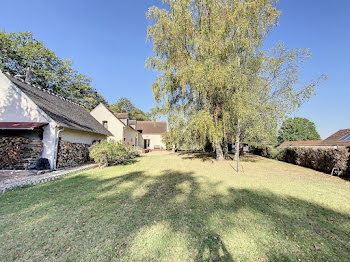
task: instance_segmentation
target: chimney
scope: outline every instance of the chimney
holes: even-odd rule
[[[26,71],[25,78],[25,82],[29,83],[32,77],[32,73],[30,67],[29,67],[24,71]]]

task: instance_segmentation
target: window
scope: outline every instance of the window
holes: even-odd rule
[[[108,129],[108,121],[102,121],[103,126],[107,129]]]
[[[338,140],[340,141],[350,141],[350,133],[348,134],[343,137]]]

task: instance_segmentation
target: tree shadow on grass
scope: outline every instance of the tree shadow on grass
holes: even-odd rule
[[[198,159],[204,161],[202,162],[206,162],[208,161],[213,162],[217,159],[215,153],[211,152],[196,152],[186,151],[182,151],[177,153],[184,159],[190,159],[188,160]],[[261,160],[262,159],[258,156],[249,154],[245,154],[241,156],[240,157],[240,161],[243,162],[257,162]],[[227,156],[227,160],[231,160],[235,161],[234,158],[234,154],[230,152]]]
[[[154,244],[150,247],[145,246],[141,251],[148,248],[153,249],[135,258],[133,253],[143,242],[135,244],[138,234],[151,229],[156,225],[165,224],[168,230],[184,238],[183,244],[189,253],[187,261],[243,261],[258,257],[249,254],[252,250],[236,251],[242,247],[240,241],[251,241],[256,244],[251,244],[265,261],[343,261],[349,259],[350,250],[349,225],[349,216],[297,198],[273,194],[265,191],[231,188],[224,192],[217,189],[220,184],[200,181],[201,177],[192,173],[173,170],[164,170],[161,174],[153,175],[140,171],[130,172],[123,175],[106,178],[92,177],[84,173],[55,182],[41,185],[32,193],[30,189],[14,191],[0,201],[8,209],[0,212],[0,218],[18,212],[18,208],[10,206],[21,200],[22,211],[18,214],[26,221],[26,209],[34,208],[31,219],[38,218],[34,226],[23,221],[23,228],[16,228],[17,232],[23,232],[11,246],[17,246],[17,254],[28,252],[38,253],[42,252],[45,257],[54,255],[62,260],[69,258],[84,260],[85,250],[95,250],[90,260],[97,260],[102,257],[108,260],[150,260],[154,261],[163,260],[169,256],[171,239],[162,248]],[[25,232],[30,232],[37,238],[44,238],[49,243],[56,243],[44,250]],[[69,234],[73,242],[56,237],[57,233]],[[13,252],[9,249],[5,254],[7,259],[12,259]],[[153,233],[149,236],[143,234],[142,241],[155,237]],[[7,226],[3,233],[8,234],[15,229]],[[162,243],[167,238],[163,236],[154,243]],[[314,250],[313,244],[321,247],[319,251]],[[247,238],[241,239],[235,235],[245,236],[251,235]],[[76,247],[67,251],[67,245]],[[246,222],[241,214],[247,214]],[[85,239],[92,239],[87,245]],[[208,189],[203,188],[203,182]]]
[[[198,253],[195,259],[196,262],[213,261],[233,262],[233,259],[231,255],[228,251],[221,238],[218,234],[213,232],[209,232],[203,239],[201,243],[199,248]],[[205,255],[207,251],[207,258],[205,258]]]
[[[178,155],[182,157],[183,159],[187,159],[191,160],[196,159],[202,160],[204,162],[210,161],[211,162],[215,161],[216,157],[215,153],[211,152],[197,152],[185,151],[182,151],[178,152]]]
[[[254,155],[250,154],[246,154],[240,157],[240,161],[245,162],[255,162],[253,163],[260,161],[261,159],[261,157]]]

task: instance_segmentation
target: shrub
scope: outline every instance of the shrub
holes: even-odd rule
[[[274,159],[279,159],[281,154],[282,152],[283,154],[283,149],[276,148],[273,146],[267,145],[269,146],[259,146],[255,147],[252,149],[252,153],[258,155],[269,158]]]
[[[131,158],[140,155],[139,151],[135,148],[128,146],[121,142],[115,142],[113,139],[108,141],[103,141],[94,145],[90,147],[90,157],[97,163],[101,166],[109,166],[123,163]]]

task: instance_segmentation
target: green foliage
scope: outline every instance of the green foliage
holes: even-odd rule
[[[257,146],[253,147],[253,153],[265,157],[277,160],[279,160],[284,153],[284,148],[281,148],[275,147],[271,145],[266,145],[268,146]]]
[[[317,140],[321,140],[320,136],[317,131],[314,123],[305,118],[295,117],[297,118],[290,118],[283,122],[283,124],[278,133],[278,141],[281,145],[284,141],[294,141]]]
[[[134,110],[129,113],[130,115],[130,119],[141,121],[150,121],[151,119],[150,114],[144,112],[140,109],[136,109]]]
[[[186,142],[184,139],[186,138],[185,131],[186,133],[186,129],[184,129],[185,124],[185,120],[180,116],[176,114],[173,115],[168,117],[169,129],[167,132],[162,135],[162,140],[165,144],[167,149],[172,149],[174,150],[179,149],[183,149]]]
[[[130,100],[124,97],[122,97],[115,103],[109,106],[109,107],[113,112],[118,113],[129,113],[129,115],[130,119],[142,121],[147,121],[151,120],[150,117],[150,115],[143,112],[142,110],[135,107]]]
[[[262,50],[263,43],[268,32],[277,24],[280,13],[276,7],[278,1],[272,0],[233,1],[175,0],[164,0],[168,8],[151,7],[147,15],[153,23],[148,29],[148,38],[153,42],[153,56],[149,57],[145,65],[156,70],[160,73],[152,88],[159,112],[166,115],[180,114],[184,118],[190,132],[184,132],[191,140],[195,139],[202,147],[208,140],[216,147],[217,159],[223,159],[221,155],[227,143],[243,141],[252,143],[275,142],[278,126],[285,117],[296,109],[314,93],[315,81],[304,87],[297,87],[299,67],[310,57],[310,51],[301,49],[287,50],[283,43],[269,50]]]
[[[122,97],[115,103],[111,105],[110,104],[110,109],[117,113],[130,113],[130,112],[135,110],[136,108],[131,102],[130,100],[124,97]]]
[[[89,110],[92,109],[100,103],[106,103],[103,97],[97,93],[97,91],[91,87],[91,79],[84,75],[79,73],[72,68],[72,62],[69,60],[64,60],[60,58],[51,50],[45,47],[43,43],[35,39],[31,32],[9,33],[0,30],[0,70],[9,72],[14,75],[19,74],[24,76],[26,68],[30,68],[33,76],[30,83],[39,85],[43,88],[51,91],[70,100],[82,105]]]
[[[119,164],[124,162],[135,156],[139,155],[139,151],[137,149],[128,146],[121,142],[115,142],[113,139],[108,141],[103,141],[94,145],[90,147],[90,156],[94,161],[102,166],[107,166]]]

